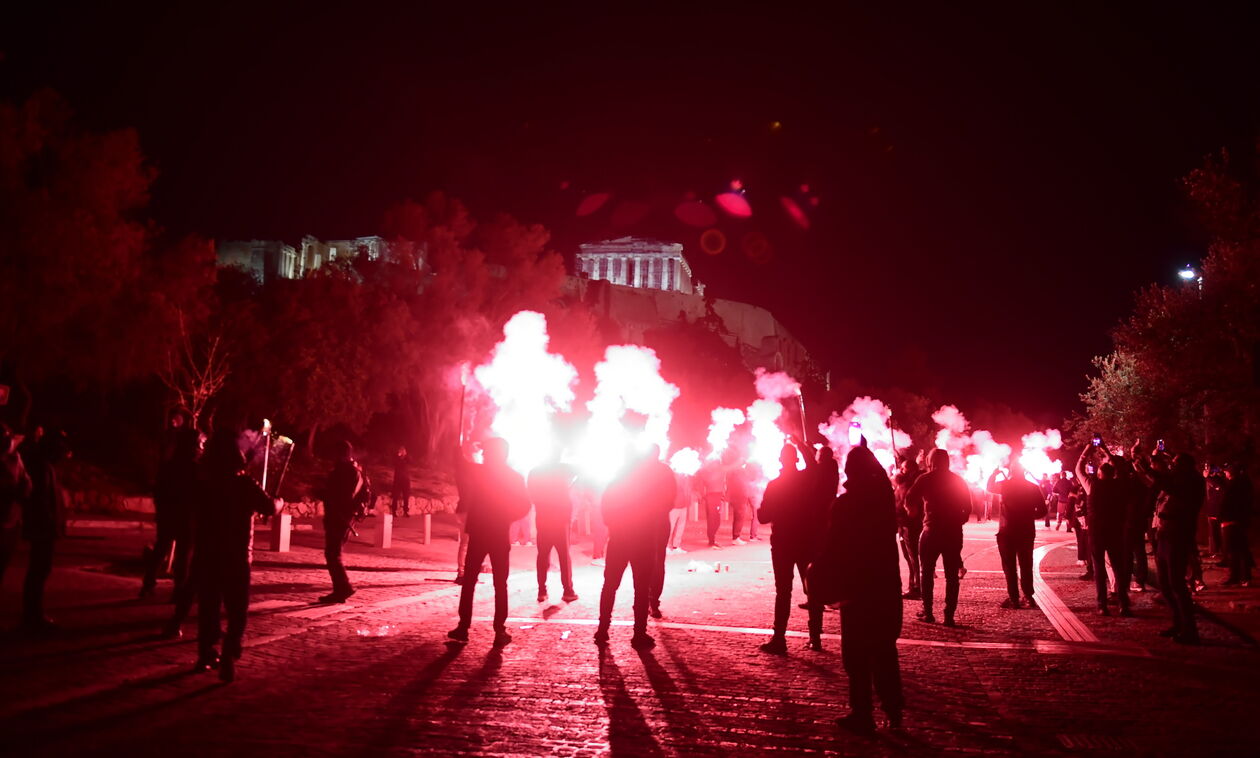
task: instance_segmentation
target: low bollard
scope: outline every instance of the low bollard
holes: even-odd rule
[[[287,513],[281,513],[271,517],[270,550],[274,552],[290,552],[292,524],[292,515]]]
[[[375,538],[375,547],[382,548],[390,548],[392,544],[392,537],[393,515],[388,513],[376,515],[377,527]]]
[[[423,545],[429,545],[431,541],[431,514],[426,512],[423,516]]]

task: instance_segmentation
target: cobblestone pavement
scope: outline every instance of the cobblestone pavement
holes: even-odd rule
[[[513,547],[511,645],[496,651],[489,628],[491,588],[487,580],[478,588],[477,620],[468,646],[449,646],[442,635],[455,623],[454,526],[439,517],[432,545],[418,545],[417,519],[404,521],[390,550],[373,549],[369,533],[352,542],[347,563],[359,592],[346,605],[318,606],[312,600],[329,589],[316,532],[296,532],[292,553],[257,552],[248,644],[234,684],[222,686],[212,674],[188,674],[194,654],[193,623],[182,641],[159,641],[152,635],[171,608],[158,600],[135,600],[142,532],[90,529],[64,542],[50,588],[50,610],[65,627],[56,637],[38,641],[7,632],[0,656],[0,711],[6,755],[446,755],[681,756],[778,754],[937,755],[946,750],[969,754],[1128,755],[1253,755],[1260,655],[1237,624],[1202,623],[1205,645],[1186,649],[1157,636],[1167,617],[1150,592],[1136,597],[1137,619],[1093,616],[1093,585],[1079,580],[1071,535],[1038,529],[1045,605],[1051,592],[1094,642],[1070,642],[1040,610],[999,610],[1004,586],[989,522],[967,526],[965,581],[956,630],[915,621],[918,603],[908,601],[900,653],[908,705],[905,730],[864,739],[838,730],[833,721],[847,706],[847,683],[839,656],[838,620],[829,613],[824,652],[806,652],[803,612],[793,618],[789,657],[771,657],[757,651],[771,623],[772,585],[768,542],[701,550],[702,524],[689,524],[687,554],[670,556],[662,619],[652,623],[659,645],[648,653],[629,648],[629,576],[622,588],[612,645],[603,653],[591,642],[602,569],[591,565],[588,540],[575,546],[577,603],[536,603],[532,546]],[[0,597],[0,626],[12,628],[24,559],[20,555]],[[715,573],[715,560],[731,567]]]

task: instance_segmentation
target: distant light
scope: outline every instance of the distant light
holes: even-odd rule
[[[1191,281],[1197,278],[1198,274],[1194,268],[1190,266],[1186,266],[1186,267],[1178,271],[1178,276],[1185,281]]]

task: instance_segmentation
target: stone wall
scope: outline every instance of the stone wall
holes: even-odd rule
[[[88,491],[67,491],[67,509],[70,514],[125,515],[131,516],[155,513],[152,497],[123,495]],[[443,498],[433,498],[413,495],[409,500],[409,511],[413,516],[428,513],[454,513],[458,500],[457,495]],[[304,499],[286,502],[284,511],[298,518],[320,518],[323,514],[323,501]],[[376,502],[376,513],[385,513],[389,511],[389,498],[381,495]]]

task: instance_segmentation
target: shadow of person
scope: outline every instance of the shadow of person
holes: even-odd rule
[[[363,748],[362,755],[376,757],[405,744],[413,735],[409,733],[416,721],[417,712],[424,708],[424,697],[451,664],[462,652],[465,646],[461,644],[447,644],[439,655],[427,664],[409,681],[393,695],[385,706],[376,712],[375,723],[382,724]]]
[[[610,752],[612,756],[663,756],[664,752],[654,736],[641,710],[627,691],[622,674],[607,646],[601,646],[599,650],[599,685],[608,716]]]

